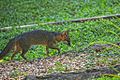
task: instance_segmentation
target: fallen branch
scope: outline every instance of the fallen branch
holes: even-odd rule
[[[120,70],[120,65],[116,65],[116,67],[115,65],[113,69],[108,67],[106,67],[98,69],[87,70],[82,72],[78,72],[64,73],[55,73],[57,74],[54,73],[49,75],[43,76],[39,76],[29,75],[24,78],[24,80],[89,80],[91,78],[97,78],[103,75],[107,75],[105,76],[109,75],[108,76],[112,74],[118,74]]]
[[[56,25],[61,24],[72,22],[82,22],[80,23],[88,21],[93,21],[101,19],[109,19],[116,18],[120,18],[120,14],[116,14],[114,15],[110,15],[104,16],[94,17],[88,18],[76,19],[67,21],[55,22],[49,22],[44,24],[56,24],[54,25],[58,24]]]
[[[25,28],[34,26],[38,26],[38,24],[32,24],[28,25],[17,26],[14,28]],[[0,31],[4,32],[9,30],[12,29],[12,26],[8,27],[0,28]]]
[[[55,22],[48,22],[40,24],[36,24],[26,25],[20,26],[16,26],[16,28],[22,28],[35,26],[42,25],[50,25],[48,24],[56,25],[60,25],[66,23],[74,22],[78,22],[82,23],[88,21],[95,21],[101,19],[109,19],[116,18],[120,18],[120,14],[116,14],[112,15],[103,16],[95,17],[87,18],[77,19],[65,21]],[[12,27],[3,27],[5,28],[0,28],[0,31],[6,31],[10,29],[12,29]]]

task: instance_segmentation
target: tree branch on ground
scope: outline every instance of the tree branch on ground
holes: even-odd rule
[[[115,14],[113,15],[99,16],[95,17],[87,18],[76,19],[64,21],[56,22],[49,22],[43,23],[39,24],[41,23],[35,24],[25,25],[19,26],[14,27],[16,28],[21,28],[32,27],[42,25],[61,25],[67,23],[75,22],[78,23],[76,22],[82,23],[88,21],[94,21],[102,19],[107,19],[120,18],[120,14]],[[12,27],[11,25],[10,27],[6,27],[0,28],[0,31],[7,31],[13,28]]]
[[[106,75],[107,73],[108,76],[112,74],[118,74],[120,71],[120,65],[115,65],[117,66],[111,67],[113,68],[105,67],[98,69],[94,69],[88,70],[81,72],[77,72],[63,73],[54,73],[49,75],[43,76],[39,76],[29,75],[24,78],[24,80],[89,80],[91,78],[97,78],[103,75]]]

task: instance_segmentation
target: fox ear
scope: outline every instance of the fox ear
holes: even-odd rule
[[[65,35],[68,35],[69,31],[68,29],[67,31],[65,31],[61,34]]]

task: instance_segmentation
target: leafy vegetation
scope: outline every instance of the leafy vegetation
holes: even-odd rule
[[[33,30],[40,29],[51,31],[59,31],[61,32],[66,30],[70,30],[70,34],[72,45],[73,46],[69,47],[63,43],[59,43],[59,47],[61,48],[61,54],[65,52],[73,50],[74,51],[78,52],[82,52],[82,49],[88,47],[90,44],[95,43],[112,43],[110,44],[115,43],[120,41],[120,19],[103,20],[87,22],[83,23],[68,23],[61,25],[42,25],[42,23],[47,22],[59,21],[68,20],[79,18],[83,18],[97,16],[115,14],[120,13],[120,1],[118,0],[7,0],[5,1],[1,0],[0,3],[0,28],[8,26],[12,26],[14,28],[13,29],[7,32],[0,32],[0,50],[4,50],[3,49],[6,45],[10,39],[25,32]],[[43,46],[32,46],[32,47],[26,55],[28,59],[42,58],[46,57],[45,52],[45,47]],[[97,53],[101,56],[109,55],[107,56],[119,55],[119,47],[115,47],[110,50],[99,53]],[[15,26],[21,25],[31,24],[35,23],[39,24],[39,26],[35,26],[30,28],[18,29],[15,28]],[[50,54],[52,56],[56,54],[56,50],[52,50],[51,49]],[[15,58],[15,60],[20,60],[22,59],[18,54]],[[7,60],[11,57],[8,56],[3,59]],[[58,68],[55,70],[64,70],[64,68]],[[56,64],[62,66],[64,66],[60,64]],[[103,79],[97,79],[100,80],[105,80]],[[100,61],[104,62],[103,60]]]
[[[15,29],[14,27],[17,25],[29,24],[34,23],[40,23],[54,21],[70,20],[71,19],[87,17],[104,15],[116,13],[118,13],[120,12],[119,5],[119,0],[113,0],[115,1],[109,0],[104,0],[100,1],[96,0],[92,1],[88,0],[84,1],[76,0],[72,0],[68,1],[68,0],[63,1],[45,0],[47,1],[42,0],[38,1],[40,0],[25,1],[13,0],[11,1],[7,0],[6,2],[2,1],[0,1],[1,5],[1,13],[0,18],[1,22],[0,26],[2,27],[7,26],[13,26],[13,30],[8,32],[1,32],[0,35],[0,42],[1,46],[0,49],[2,50],[5,46],[8,41],[15,36],[27,31],[29,31],[37,29],[43,29],[51,31],[60,31],[71,30],[70,35],[72,43],[72,47],[69,47],[65,45],[60,45],[62,52],[72,50],[79,51],[84,47],[88,46],[89,44],[90,43],[98,41],[114,42],[118,42],[119,40],[119,19],[108,21],[109,20],[104,20],[92,22],[78,23],[70,23],[62,25],[43,25],[35,26],[31,28],[23,29]],[[44,47],[40,47],[33,47],[32,49],[36,48],[35,49],[35,51],[31,50],[27,53],[35,53],[37,54],[31,54],[31,55],[30,58],[34,58],[31,56],[38,57],[44,56],[45,51]],[[15,59],[19,59],[18,57]],[[53,54],[53,52],[50,53]]]
[[[103,77],[96,79],[94,80],[119,80],[120,78],[112,77],[103,76]]]

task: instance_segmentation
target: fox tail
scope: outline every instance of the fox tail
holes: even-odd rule
[[[8,53],[13,47],[15,43],[15,40],[13,39],[11,39],[3,50],[0,54],[0,60],[4,58],[3,57],[7,55]]]

